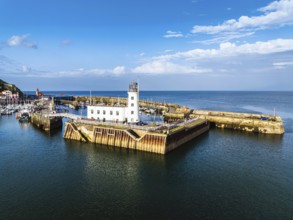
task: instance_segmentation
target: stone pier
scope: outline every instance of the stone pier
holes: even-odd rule
[[[125,126],[106,126],[102,124],[96,125],[74,122],[67,122],[64,131],[64,138],[67,139],[82,141],[117,147],[125,148],[161,154],[165,154],[175,149],[205,132],[209,131],[209,124],[206,120],[198,119],[183,124],[178,126],[170,127],[155,131],[149,131],[145,129],[134,128]]]
[[[217,126],[215,127],[224,128],[253,132],[271,134],[282,134],[285,132],[283,123],[281,117],[277,116],[268,115],[262,114],[251,114],[247,113],[227,112],[216,111],[202,110],[191,110],[187,113],[168,113],[164,116],[166,121],[171,121],[182,120],[185,118],[199,118],[208,120],[211,124]]]
[[[33,124],[42,130],[49,132],[55,129],[63,127],[62,126],[62,117],[49,117],[40,113],[32,113],[31,116],[31,123]]]

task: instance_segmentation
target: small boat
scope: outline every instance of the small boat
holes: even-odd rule
[[[1,115],[12,115],[12,112],[6,109],[1,111]]]
[[[23,123],[27,123],[30,122],[30,117],[28,113],[26,112],[24,112],[24,114],[23,112],[19,118],[19,122]]]

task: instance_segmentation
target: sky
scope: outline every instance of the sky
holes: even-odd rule
[[[223,0],[219,1],[211,0],[80,0],[52,0],[48,1],[32,0],[21,1],[17,0],[0,0],[0,79],[16,84],[21,89],[26,91],[38,88],[45,91],[52,90],[127,90],[129,81],[139,81],[141,90],[231,90],[276,91],[293,90],[293,0],[281,0],[277,1],[265,0]]]

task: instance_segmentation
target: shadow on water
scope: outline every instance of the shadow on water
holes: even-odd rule
[[[114,146],[109,146],[97,144],[87,143],[69,140],[64,140],[65,148],[68,154],[84,154],[86,158],[91,158],[93,163],[97,163],[98,164],[104,161],[103,163],[124,163],[128,161],[131,161],[136,164],[145,163],[153,164],[154,165],[161,169],[165,166],[165,159],[164,155],[157,154],[130,149],[113,147]]]
[[[205,132],[199,136],[189,141],[176,149],[175,149],[167,154],[166,157],[167,158],[176,157],[176,159],[182,159],[192,151],[196,151],[199,150],[204,143],[209,137],[209,132]]]
[[[101,156],[135,158],[140,159],[157,161],[159,165],[160,164],[164,166],[168,163],[175,166],[178,161],[184,160],[191,155],[193,155],[197,152],[205,151],[206,143],[211,143],[219,141],[218,138],[225,141],[229,141],[232,137],[233,139],[246,144],[249,143],[255,147],[264,147],[268,148],[272,150],[278,150],[282,147],[283,139],[283,135],[272,135],[255,133],[226,129],[213,128],[209,131],[188,142],[176,149],[164,155],[147,152],[140,151],[97,144],[85,143],[76,141],[64,140],[66,149],[70,153],[76,153],[80,152],[88,154],[97,154]],[[215,138],[212,140],[209,138]],[[59,135],[61,134],[57,133]]]
[[[188,142],[176,149],[164,155],[148,152],[140,151],[132,149],[121,148],[117,147],[98,144],[87,143],[71,140],[65,140],[65,147],[69,153],[85,153],[89,155],[92,154],[96,154],[100,156],[108,156],[118,158],[123,157],[128,158],[135,158],[138,160],[142,159],[142,160],[155,162],[159,165],[165,166],[166,161],[172,161],[172,163],[177,163],[172,159],[179,160],[183,160],[190,152],[200,148],[209,137],[209,133],[207,132]]]
[[[40,126],[40,128],[35,125],[31,124],[33,123],[28,124],[24,124],[20,123],[22,127],[29,126],[31,126],[33,130],[39,134],[43,135],[41,136],[51,137],[55,137],[60,135],[60,133],[63,133],[63,126],[59,128],[56,128],[52,130],[48,131],[43,130]]]

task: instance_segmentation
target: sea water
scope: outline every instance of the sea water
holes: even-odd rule
[[[275,113],[283,118],[286,132],[284,135],[268,135],[221,129],[213,129],[164,156],[149,153],[73,141],[63,139],[62,130],[49,134],[43,132],[29,124],[19,124],[14,116],[1,116],[0,121],[0,219],[293,219],[293,92],[240,92],[150,91],[140,93],[140,99],[176,103],[197,109],[203,109],[271,114]],[[93,95],[117,96],[126,97],[128,93],[122,92],[92,92]],[[88,92],[57,92],[49,92],[56,95],[63,93],[67,95],[89,95]]]

